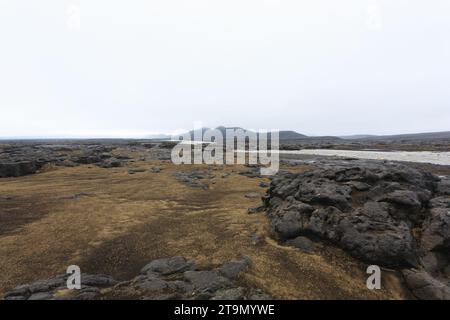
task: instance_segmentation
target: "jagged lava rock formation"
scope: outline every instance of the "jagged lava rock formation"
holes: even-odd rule
[[[297,237],[307,237],[313,240],[323,241],[339,246],[355,257],[369,263],[401,270],[408,286],[416,297],[422,299],[450,299],[450,194],[448,190],[448,182],[432,174],[398,163],[357,160],[338,160],[319,163],[316,168],[302,173],[294,173],[284,172],[274,177],[264,201],[271,228],[281,241],[291,241]]]
[[[81,274],[81,290],[68,290],[66,281],[69,275],[60,275],[52,279],[42,280],[29,284],[17,287],[7,292],[4,298],[8,300],[68,300],[117,299],[191,299],[234,300],[242,299],[259,300],[270,299],[271,297],[260,290],[255,288],[241,285],[238,280],[241,273],[245,272],[251,263],[249,258],[229,261],[215,268],[199,268],[195,263],[180,256],[155,260],[143,267],[139,275],[128,281],[119,282],[107,275],[93,275]]]

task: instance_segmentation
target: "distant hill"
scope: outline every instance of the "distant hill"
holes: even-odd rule
[[[411,134],[389,135],[364,135],[344,136],[340,138],[352,140],[419,140],[442,139],[450,139],[450,131],[446,131],[442,132],[438,132],[418,133]]]
[[[450,131],[406,134],[392,135],[373,135],[361,134],[341,136],[340,137],[334,136],[308,136],[292,130],[282,130],[278,132],[280,141],[306,140],[311,141],[334,141],[343,139],[346,140],[367,140],[371,141],[382,140],[389,140],[393,141],[398,140],[415,140],[450,139]],[[220,130],[224,138],[226,137],[226,129],[240,129],[251,133],[252,131],[239,127],[230,127],[220,126],[214,129]],[[148,139],[169,140],[172,136],[164,134],[159,134],[157,135],[150,135],[144,138]],[[195,130],[197,131],[192,130],[182,135],[188,134],[191,138],[191,140],[194,140],[194,133],[200,133],[203,137],[203,133],[211,128],[203,127],[203,128]]]
[[[298,133],[294,131],[279,131],[279,139],[282,140],[288,140],[303,139],[308,138],[308,136]]]
[[[298,133],[294,131],[279,131],[279,139],[282,140],[290,140],[303,139],[308,138],[308,136]],[[228,127],[220,126],[216,128],[214,128],[221,132],[224,138],[226,137],[226,130],[229,129],[233,129],[235,130],[240,129],[245,131],[251,133],[252,131],[239,127]],[[207,128],[205,127],[203,128],[189,131],[188,133],[184,133],[190,136],[193,141],[194,139],[195,133],[202,133],[211,128]]]
[[[340,136],[340,138],[348,140],[354,140],[365,139],[369,139],[374,137],[378,137],[375,135],[367,135],[362,134],[358,135],[354,135]]]
[[[318,141],[330,141],[328,142],[343,140],[342,138],[335,136],[308,136],[303,140]]]

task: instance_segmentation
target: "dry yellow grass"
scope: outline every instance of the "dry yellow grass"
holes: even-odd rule
[[[210,167],[216,177],[208,190],[192,188],[176,181],[174,172],[193,170],[199,166],[176,166],[166,162],[137,162],[133,165],[147,169],[157,165],[165,168],[160,173],[144,172],[131,175],[126,168],[103,169],[93,166],[48,169],[41,173],[25,177],[0,179],[0,293],[16,285],[64,273],[67,266],[77,263],[85,273],[105,273],[120,279],[128,279],[135,275],[142,266],[153,259],[180,255],[204,265],[221,263],[227,260],[250,256],[253,265],[241,280],[265,290],[276,298],[289,299],[398,299],[404,297],[401,284],[395,274],[384,272],[384,290],[371,291],[366,288],[365,265],[359,263],[338,249],[326,247],[316,254],[303,253],[296,249],[280,245],[270,237],[267,221],[263,214],[247,215],[247,208],[260,205],[260,199],[248,199],[244,195],[250,192],[265,193],[257,184],[264,179],[252,179],[237,174],[222,179],[222,173],[243,170],[240,166]],[[263,240],[255,244],[251,237],[257,233]],[[77,198],[73,196],[80,193],[86,193]]]

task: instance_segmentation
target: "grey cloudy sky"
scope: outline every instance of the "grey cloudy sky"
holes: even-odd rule
[[[291,129],[311,135],[338,135],[360,133],[383,134],[450,130],[450,0],[308,0],[104,0],[0,0],[0,136],[138,136],[150,133],[179,131],[192,128],[195,121],[201,121],[206,126],[239,126],[256,129]]]

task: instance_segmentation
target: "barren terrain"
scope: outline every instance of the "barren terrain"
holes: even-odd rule
[[[365,265],[350,257],[339,249],[324,244],[316,253],[306,253],[292,247],[281,245],[272,237],[264,214],[248,214],[247,209],[261,205],[261,198],[249,198],[244,195],[254,192],[263,195],[266,190],[258,185],[267,179],[246,177],[237,173],[247,168],[240,166],[176,166],[167,161],[138,161],[139,154],[134,154],[135,162],[126,167],[104,169],[93,165],[70,167],[45,166],[39,173],[15,178],[2,178],[0,184],[0,294],[18,285],[64,273],[68,265],[78,264],[83,272],[94,274],[108,274],[120,280],[127,280],[148,262],[154,259],[181,255],[202,265],[216,265],[228,260],[249,256],[252,262],[249,271],[243,275],[241,281],[262,289],[277,299],[398,299],[406,297],[400,279],[395,273],[384,278],[384,289],[371,291],[366,288]],[[190,187],[175,178],[175,173],[200,169],[210,171],[214,177],[206,180],[207,189]],[[289,169],[298,172],[304,170],[305,166],[297,166]],[[129,167],[146,170],[130,174]],[[156,166],[163,170],[156,173],[149,170]]]

